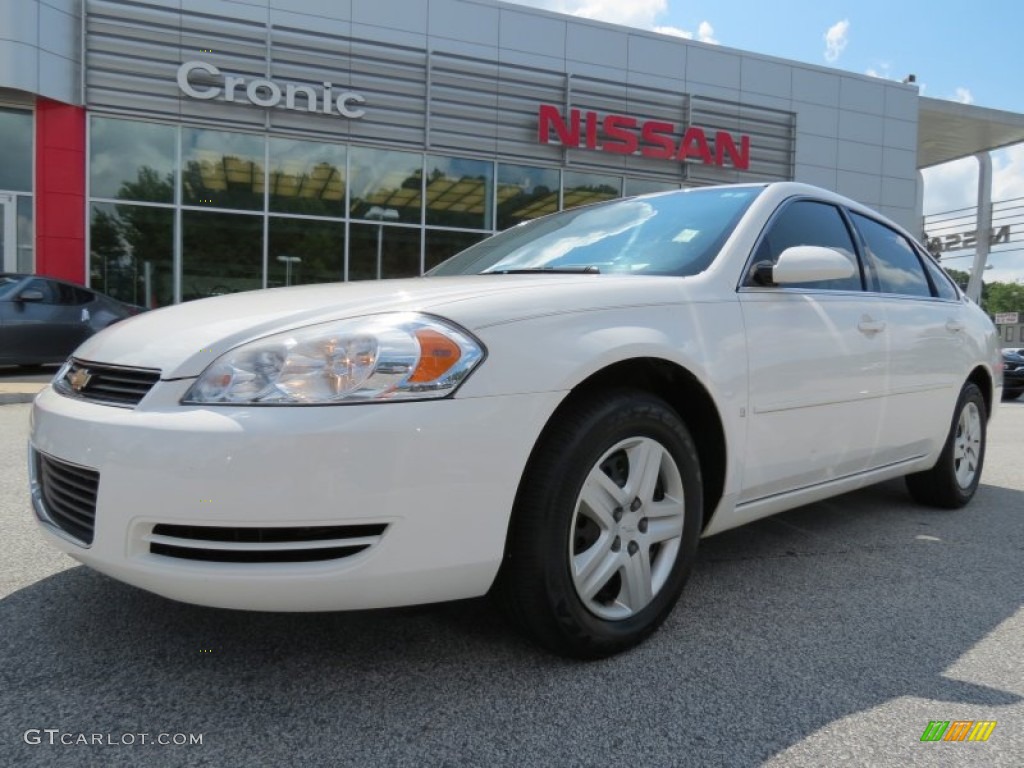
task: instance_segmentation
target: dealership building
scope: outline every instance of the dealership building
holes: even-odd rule
[[[727,182],[805,181],[867,203],[921,235],[922,167],[1024,141],[1024,116],[922,97],[916,86],[488,0],[0,0],[0,266],[7,271],[37,272],[82,282],[132,303],[156,306],[234,291],[301,283],[417,275],[489,234],[545,213],[619,196]]]

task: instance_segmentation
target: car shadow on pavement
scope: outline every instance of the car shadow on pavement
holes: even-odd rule
[[[0,737],[17,765],[129,764],[154,754],[169,764],[254,765],[376,765],[757,765],[842,718],[908,695],[950,703],[949,711],[1020,704],[1021,680],[968,681],[947,677],[948,669],[1021,607],[1024,493],[985,485],[970,508],[955,513],[925,509],[910,503],[900,483],[887,483],[784,514],[705,540],[689,587],[665,626],[644,645],[616,658],[583,664],[548,656],[511,633],[487,599],[396,610],[325,614],[271,614],[217,610],[176,603],[116,582],[83,567],[70,568],[0,599]],[[75,734],[201,733],[204,744],[140,753],[124,745],[81,748],[25,744],[24,731],[49,728]],[[926,721],[912,726],[893,738],[917,740]]]

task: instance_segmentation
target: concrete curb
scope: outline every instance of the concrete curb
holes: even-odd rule
[[[0,393],[0,406],[9,404],[30,403],[34,400],[36,393],[32,392],[16,392],[12,393],[9,392],[5,393]]]

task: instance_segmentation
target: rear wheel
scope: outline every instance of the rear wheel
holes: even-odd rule
[[[936,465],[930,470],[907,476],[906,483],[912,497],[919,502],[933,506],[952,509],[963,507],[971,500],[979,484],[984,461],[986,438],[986,407],[981,391],[974,383],[969,382],[964,385],[957,403],[949,433],[943,450]]]
[[[688,431],[676,413],[660,399],[639,391],[620,391],[579,402],[560,415],[536,449],[522,483],[509,536],[506,558],[498,583],[498,593],[511,617],[541,644],[559,654],[581,658],[600,658],[632,647],[652,633],[669,614],[692,568],[702,516],[701,479],[697,452]]]

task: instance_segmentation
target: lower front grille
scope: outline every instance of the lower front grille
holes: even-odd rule
[[[35,451],[35,474],[45,515],[52,524],[76,540],[86,545],[91,545],[94,535],[96,503],[100,473],[94,470],[65,462]]]
[[[157,524],[147,538],[151,554],[181,559],[208,562],[237,563],[288,563],[311,562],[343,559],[367,550],[379,542],[387,528],[387,524],[369,524],[291,527],[236,527]]]

